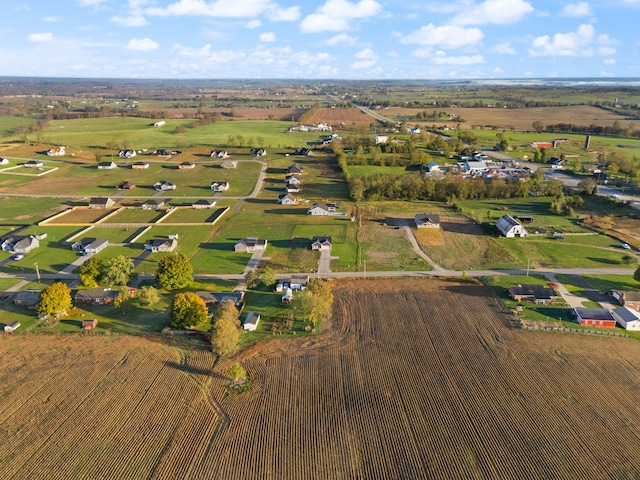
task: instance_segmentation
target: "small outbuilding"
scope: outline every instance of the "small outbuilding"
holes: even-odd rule
[[[496,223],[496,227],[500,232],[504,236],[508,238],[526,237],[528,234],[526,228],[522,225],[515,219],[508,215],[504,215],[498,219]]]
[[[98,320],[96,319],[92,319],[90,320],[83,320],[81,325],[83,329],[87,330],[96,328],[98,324]]]
[[[608,309],[600,308],[589,308],[577,307],[572,310],[576,323],[585,326],[589,326],[607,328],[615,328],[616,324],[616,320]]]
[[[261,318],[260,314],[254,311],[250,311],[247,315],[243,324],[243,329],[246,331],[255,331]]]
[[[12,333],[16,331],[21,325],[18,321],[13,321],[4,326],[4,331],[8,333]]]
[[[618,324],[619,325],[627,330],[634,331],[640,331],[640,312],[624,307],[618,307],[612,311],[613,316]]]

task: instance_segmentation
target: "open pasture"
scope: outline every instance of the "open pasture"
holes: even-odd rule
[[[221,215],[224,210],[220,208],[204,209],[180,208],[175,210],[161,223],[165,225],[185,223],[210,223],[217,219]]]
[[[56,213],[62,210],[66,199],[50,198],[16,197],[0,195],[0,223],[10,225],[29,225]]]
[[[152,210],[143,210],[140,208],[124,208],[114,215],[105,220],[104,223],[109,224],[139,224],[152,223],[163,216],[165,214],[165,210],[156,211]]]
[[[636,478],[640,473],[637,463],[640,407],[634,400],[640,392],[635,380],[640,374],[640,345],[626,339],[512,330],[508,318],[486,288],[474,284],[427,280],[359,280],[336,282],[333,318],[322,321],[323,333],[315,337],[276,339],[253,345],[218,363],[208,349],[195,341],[84,334],[58,336],[18,335],[1,337],[0,406],[0,475],[4,478],[97,478],[106,474],[111,479],[150,478],[164,479],[247,478],[313,479],[394,478]],[[251,375],[252,389],[240,395],[228,395],[226,370],[239,360]],[[602,441],[619,448],[600,448]]]
[[[49,225],[64,224],[91,224],[115,211],[115,208],[107,209],[76,208],[68,211],[68,212],[46,223]]]

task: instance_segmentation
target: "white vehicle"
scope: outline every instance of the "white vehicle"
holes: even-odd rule
[[[624,249],[629,250],[631,249],[630,245],[626,243],[622,243],[621,246]]]
[[[13,256],[13,260],[20,260],[25,257],[24,256],[23,254],[17,254]]]

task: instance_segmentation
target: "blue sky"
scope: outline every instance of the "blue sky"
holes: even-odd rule
[[[401,1],[375,0],[91,0],[0,0],[4,19],[0,26],[0,75],[132,78],[304,78],[357,79],[451,79],[569,77],[640,77],[640,36],[637,24],[640,17],[640,0],[554,1],[501,0]]]

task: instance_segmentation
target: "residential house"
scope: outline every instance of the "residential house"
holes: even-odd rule
[[[133,169],[148,169],[150,165],[149,162],[146,162],[140,161],[132,164],[131,167]]]
[[[0,165],[8,165],[10,162],[8,158],[4,157],[0,157]]]
[[[99,169],[113,169],[117,168],[117,164],[115,162],[111,161],[105,161],[97,163],[97,167]]]
[[[158,210],[164,207],[165,205],[165,201],[161,199],[148,199],[140,206],[144,210]]]
[[[575,318],[576,323],[584,326],[588,326],[608,328],[615,328],[616,324],[616,321],[612,314],[609,310],[602,308],[588,308],[579,307],[573,308],[572,312]]]
[[[195,168],[196,165],[195,162],[191,162],[185,161],[186,162],[181,162],[178,166],[179,169],[182,170],[191,169]]]
[[[124,149],[119,152],[119,156],[122,158],[131,158],[136,156],[136,151],[131,149]]]
[[[551,157],[553,158],[549,159],[547,163],[550,165],[552,169],[562,169],[567,165],[567,161],[556,157]]]
[[[337,207],[331,207],[332,204],[319,203],[315,203],[308,208],[307,213],[309,215],[332,215]]]
[[[136,186],[134,183],[126,181],[123,181],[116,186],[116,188],[126,190],[130,190],[135,188]]]
[[[88,255],[98,253],[104,249],[108,246],[109,240],[86,237],[70,245],[72,250],[80,252],[83,255]]]
[[[21,325],[18,321],[12,321],[4,326],[4,331],[7,333],[12,333],[18,329]]]
[[[298,148],[294,150],[293,155],[304,156],[311,156],[312,154],[312,150],[308,148]]]
[[[217,203],[217,201],[212,199],[200,199],[198,200],[192,204],[192,208],[197,209],[211,209],[215,207]]]
[[[81,324],[81,328],[85,330],[88,330],[97,328],[98,323],[98,319],[92,319],[90,320],[83,320]]]
[[[94,197],[89,200],[89,208],[94,209],[106,209],[111,207],[115,205],[115,201],[108,197]]]
[[[304,169],[298,165],[299,164],[294,163],[287,168],[286,173],[289,174],[294,174],[299,175],[303,173]]]
[[[298,184],[294,184],[288,183],[285,188],[285,191],[289,193],[296,193],[300,192],[300,185]]]
[[[224,292],[202,291],[197,291],[196,294],[205,301],[208,307],[223,305],[229,301],[233,302],[237,308],[241,309],[243,305],[245,292],[243,291]]]
[[[61,156],[65,155],[65,147],[63,146],[58,146],[60,147],[55,147],[48,150],[47,153],[48,156]]]
[[[460,167],[463,173],[469,175],[481,175],[489,170],[489,169],[485,161],[467,160],[466,162],[459,164]]]
[[[213,150],[210,155],[211,157],[223,159],[229,157],[229,155],[227,151],[223,150]]]
[[[640,290],[622,290],[614,289],[612,291],[612,295],[620,304],[620,305],[640,312]]]
[[[250,311],[247,315],[243,324],[243,329],[246,331],[255,331],[261,318],[260,314],[254,311]]]
[[[555,302],[558,298],[557,292],[552,288],[541,285],[529,284],[525,284],[509,288],[509,294],[511,298],[517,301],[530,301],[537,304],[549,304]]]
[[[172,183],[167,181],[162,180],[160,181],[155,183],[154,185],[154,189],[160,191],[166,191],[175,190],[176,186],[176,185]]]
[[[27,168],[39,168],[44,166],[43,162],[38,160],[28,160],[28,161],[24,163],[24,167]]]
[[[161,127],[165,125],[166,125],[166,121],[162,120],[159,121],[154,123],[153,126],[156,127]]]
[[[436,172],[440,170],[440,165],[437,163],[433,161],[430,161],[426,166],[426,171],[431,172]]]
[[[289,287],[287,287],[284,292],[281,298],[282,303],[285,304],[290,304],[293,299],[293,290]]]
[[[256,237],[247,237],[240,240],[235,244],[234,249],[235,252],[247,252],[252,253],[258,251],[265,250],[267,245],[267,239],[260,240]]]
[[[640,330],[640,312],[626,307],[616,307],[612,312],[612,314],[618,324],[623,328],[627,330],[638,331]]]
[[[214,191],[221,192],[226,191],[228,190],[230,186],[229,182],[225,181],[216,181],[211,183],[211,189]]]
[[[500,232],[504,236],[508,238],[521,237],[526,237],[528,234],[524,226],[512,217],[508,215],[504,215],[498,219],[496,223],[496,227]]]
[[[288,184],[296,185],[300,185],[301,183],[301,179],[298,175],[292,174],[285,176],[285,182]]]
[[[377,144],[381,144],[388,143],[389,139],[390,138],[386,135],[376,135],[378,136],[374,136],[374,142],[377,146]]]
[[[308,274],[292,274],[289,280],[288,285],[292,290],[306,290],[308,286],[310,278]]]
[[[250,152],[251,156],[258,157],[266,155],[267,152],[266,149],[262,148],[252,148]]]
[[[2,242],[1,247],[3,251],[8,251],[21,254],[26,254],[39,247],[39,241],[37,237],[32,235],[12,235],[5,238]]]
[[[297,204],[298,200],[298,198],[294,196],[289,193],[281,195],[278,198],[278,203],[282,204],[283,205],[293,205]]]
[[[332,238],[329,236],[316,236],[312,238],[311,249],[317,251],[323,251],[325,250],[330,251],[332,246]]]
[[[221,164],[221,168],[228,169],[233,169],[237,168],[238,162],[239,161],[231,160],[226,160]]]
[[[101,305],[112,304],[114,300],[119,294],[119,290],[113,290],[110,288],[92,288],[88,289],[81,289],[76,292],[74,299],[75,303],[80,304],[90,304]],[[135,293],[135,289],[131,289],[130,292],[131,296],[132,294],[131,290]]]
[[[440,219],[439,215],[435,214],[424,213],[422,214],[417,214],[413,217],[417,228],[440,228]]]
[[[31,309],[35,309],[40,300],[40,296],[41,292],[37,290],[24,290],[26,291],[21,291],[16,294],[13,300],[14,304],[20,306],[24,306]]]
[[[144,245],[144,249],[153,252],[171,252],[177,247],[178,243],[177,239],[174,238],[170,239],[151,239],[146,241]]]

